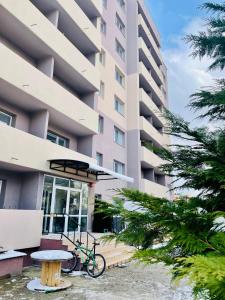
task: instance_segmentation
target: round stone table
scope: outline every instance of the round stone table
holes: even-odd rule
[[[33,291],[44,291],[48,292],[53,291],[65,289],[71,286],[70,282],[61,279],[61,265],[62,261],[65,261],[70,259],[73,257],[71,253],[65,251],[59,250],[46,250],[44,251],[40,251],[32,253],[31,256],[32,259],[37,260],[41,262],[41,279],[35,279],[28,283],[27,288]]]

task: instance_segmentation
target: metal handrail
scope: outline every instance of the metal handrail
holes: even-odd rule
[[[77,241],[82,242],[82,234],[84,233],[79,230],[77,232],[77,228],[81,229],[81,224],[80,224],[73,219],[71,219],[74,225],[74,230],[72,231],[67,230],[67,234],[63,231],[58,231],[56,230],[56,226],[55,224],[54,232],[60,234],[61,234],[61,239],[64,237],[75,246],[76,246]],[[88,231],[86,231],[86,248],[88,248],[89,239],[90,237],[93,239],[93,243],[94,247],[93,248],[95,254],[95,250],[96,244],[95,246],[97,239]],[[69,214],[64,214],[66,213],[60,214],[55,213],[53,214],[56,218],[58,216],[63,217],[68,216],[69,218]],[[79,232],[79,238],[80,239],[76,240],[76,233]],[[73,238],[72,240],[70,236],[71,232],[73,232]],[[49,234],[49,231],[48,232]]]

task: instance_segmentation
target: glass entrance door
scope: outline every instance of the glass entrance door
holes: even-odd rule
[[[45,176],[45,182],[44,186],[42,208],[44,211],[43,230],[49,232],[55,233],[60,232],[65,232],[77,230],[78,231],[86,231],[87,229],[88,188],[87,184],[67,179],[48,176]],[[75,224],[81,224],[78,226]]]
[[[69,193],[68,189],[64,188],[66,189],[55,187],[54,187],[53,191],[53,195],[51,211],[52,214],[50,222],[50,226],[51,232],[64,232],[66,228],[65,227],[65,217],[67,205],[68,191]]]

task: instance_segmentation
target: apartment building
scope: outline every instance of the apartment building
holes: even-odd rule
[[[158,167],[162,162],[160,157],[150,150],[152,145],[162,147],[168,143],[168,139],[163,133],[164,120],[161,114],[162,108],[167,106],[166,98],[166,72],[160,52],[160,37],[142,0],[0,0],[0,135],[1,139],[0,156],[0,246],[17,249],[36,247],[40,241],[41,232],[72,231],[72,220],[79,222],[81,231],[92,230],[95,195],[109,201],[115,193],[114,189],[129,186],[159,196],[167,196],[167,184],[165,176],[161,173]]]
[[[81,231],[91,230],[94,205],[94,189],[96,181],[113,177],[128,181],[133,179],[96,165],[94,151],[94,135],[98,134],[99,118],[97,110],[97,101],[100,82],[100,77],[98,63],[98,54],[101,50],[100,18],[102,9],[102,1],[92,0],[46,0],[0,0],[0,130],[1,141],[0,154],[0,245],[10,249],[18,249],[35,247],[39,245],[42,229],[47,232],[67,231],[71,229],[72,219],[79,223]]]
[[[102,0],[103,8],[101,19],[101,40],[102,38],[100,57],[100,92],[97,107],[100,117],[100,133],[94,137],[95,154],[99,164],[122,174],[126,174],[134,179],[134,183],[128,183],[120,181],[101,182],[96,185],[96,192],[102,199],[110,199],[114,189],[128,186],[161,197],[169,197],[168,190],[168,183],[166,178],[158,168],[164,161],[153,151],[154,147],[165,147],[169,142],[169,138],[163,132],[165,121],[162,115],[163,108],[167,106],[167,76],[160,49],[160,36],[150,16],[143,0]]]

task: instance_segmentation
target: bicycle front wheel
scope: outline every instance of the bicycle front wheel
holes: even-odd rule
[[[87,264],[87,272],[91,277],[96,278],[102,275],[104,272],[106,268],[106,262],[104,257],[100,254],[96,254],[91,257],[90,258]]]
[[[63,273],[70,273],[74,270],[75,270],[76,267],[78,262],[78,258],[76,254],[75,253],[71,253],[73,254],[73,258],[72,258],[69,260],[62,262],[62,267],[61,269]]]

